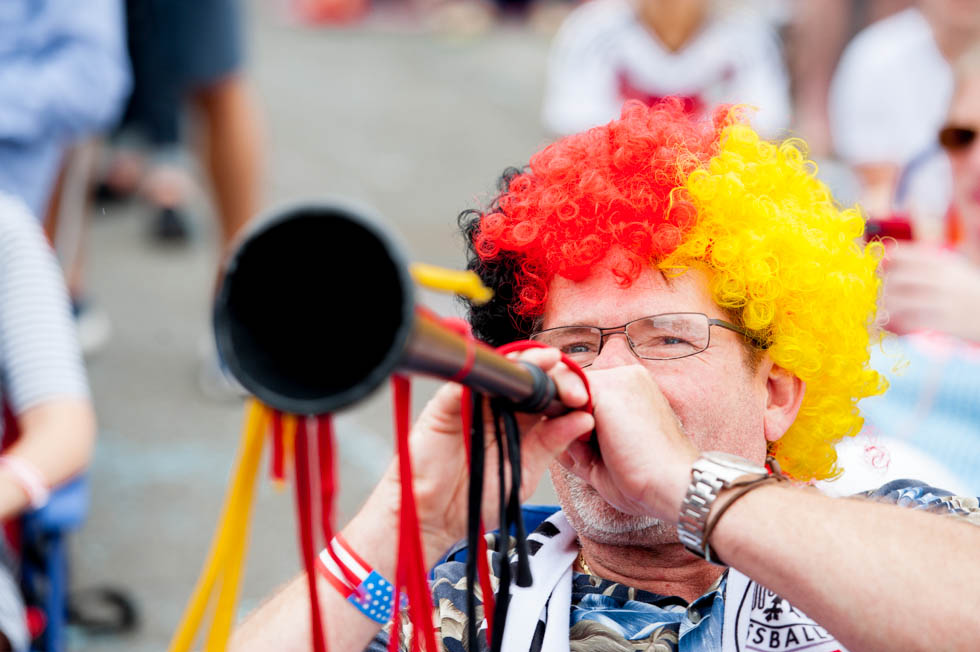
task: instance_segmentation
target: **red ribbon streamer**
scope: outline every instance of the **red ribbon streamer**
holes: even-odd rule
[[[272,410],[272,425],[271,430],[272,446],[270,462],[270,474],[273,480],[282,482],[286,480],[285,467],[285,460],[283,422],[283,414],[276,410]]]
[[[333,547],[329,543],[334,539],[333,526],[333,506],[336,489],[336,457],[334,447],[334,431],[330,414],[316,416],[317,424],[317,441],[320,501],[321,512],[320,527],[323,538],[322,543],[325,549],[341,571],[347,583],[351,586],[358,586],[361,581],[338,556]],[[367,564],[359,560],[362,566],[369,568]]]
[[[295,444],[296,464],[296,494],[299,523],[301,553],[306,570],[311,612],[311,629],[314,652],[326,652],[326,644],[319,602],[315,568],[316,553],[314,539],[310,462],[306,422],[306,418],[301,416],[297,420]]]
[[[336,489],[336,463],[333,446],[333,430],[331,418],[329,414],[317,416],[317,439],[319,459],[321,506],[321,526],[324,544],[327,545],[333,538],[333,499]]]
[[[423,555],[409,449],[410,415],[410,387],[408,379],[398,375],[392,376],[394,399],[395,421],[401,490],[401,499],[397,580],[399,589],[404,588],[409,600],[409,613],[413,632],[422,634],[413,636],[412,645],[413,652],[421,652],[423,648],[429,652],[437,652],[432,616],[431,599]],[[392,629],[389,650],[397,650],[398,640],[397,614],[395,624]],[[397,606],[399,598],[396,590],[395,601]]]

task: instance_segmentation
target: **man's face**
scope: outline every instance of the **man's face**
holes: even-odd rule
[[[973,142],[961,149],[948,152],[953,175],[954,202],[958,213],[964,224],[965,237],[976,247],[980,244],[980,138],[975,138]],[[980,73],[961,79],[951,105],[946,124],[953,126],[980,130]]]
[[[602,369],[624,365],[641,365],[660,388],[688,435],[699,450],[718,450],[738,455],[762,464],[766,454],[763,416],[767,398],[765,365],[749,364],[741,335],[719,327],[711,327],[709,347],[700,354],[675,360],[640,360],[632,354],[624,335],[608,336],[600,353],[589,369]],[[551,283],[542,328],[570,325],[617,326],[636,318],[668,312],[700,312],[719,319],[730,318],[709,298],[706,274],[694,269],[668,283],[657,270],[647,268],[629,288],[621,288],[607,268],[599,266],[587,280],[575,283],[559,277]],[[569,521],[581,536],[608,544],[645,546],[676,541],[676,530],[652,519],[626,515],[606,503],[593,488],[555,463],[552,467],[552,480]]]

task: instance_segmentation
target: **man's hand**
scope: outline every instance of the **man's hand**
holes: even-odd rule
[[[899,334],[922,330],[933,330],[980,342],[980,269],[962,256],[927,245],[910,243],[894,243],[889,245],[883,266],[884,288],[881,307],[886,317],[885,328]]]
[[[590,484],[610,504],[625,513],[655,517],[668,522],[676,522],[681,504],[689,483],[691,465],[698,456],[698,450],[683,431],[680,422],[649,373],[639,365],[624,365],[618,367],[587,372],[594,403],[599,456],[591,443],[581,440],[573,442],[558,459],[563,466]]]
[[[417,507],[428,563],[432,563],[465,534],[469,475],[461,429],[461,385],[447,384],[439,390],[423,411],[412,429],[410,441]],[[537,415],[520,415],[522,474],[521,500],[532,494],[548,465],[572,441],[591,432],[595,423],[591,414],[576,410],[558,417],[548,418]],[[585,387],[579,378],[561,362],[556,349],[532,349],[509,357],[534,363],[546,371],[554,381],[561,401],[571,407],[583,407],[587,401]],[[499,521],[497,493],[498,489],[497,453],[492,424],[489,420],[485,425],[486,438],[483,520],[487,528],[495,528]],[[393,464],[381,482],[379,490],[388,495],[388,504],[397,505],[399,481],[397,465]],[[489,419],[489,408],[484,412]]]

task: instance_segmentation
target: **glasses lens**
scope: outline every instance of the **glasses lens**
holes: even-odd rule
[[[588,327],[566,327],[547,330],[533,335],[530,339],[558,349],[572,360],[581,366],[589,364],[594,360],[600,346],[601,334],[597,329]]]
[[[957,151],[965,149],[973,143],[977,134],[976,130],[964,127],[947,126],[939,131],[939,143],[948,151]]]
[[[709,336],[709,323],[706,315],[696,314],[667,314],[650,317],[631,323],[627,328],[627,333],[633,345],[633,349],[638,356],[650,359],[670,359],[683,357],[699,353],[707,347]]]

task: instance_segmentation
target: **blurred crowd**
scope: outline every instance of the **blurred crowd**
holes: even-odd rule
[[[980,492],[980,335],[975,314],[980,303],[980,221],[980,161],[974,148],[980,108],[980,3],[967,0],[872,1],[804,0],[783,3],[637,0],[592,0],[574,9],[558,30],[550,52],[542,112],[543,123],[554,133],[572,133],[613,119],[625,99],[655,102],[667,96],[679,96],[693,113],[727,103],[746,104],[756,130],[772,139],[803,138],[821,176],[841,202],[858,202],[868,221],[866,238],[880,238],[887,249],[881,267],[884,282],[880,308],[881,343],[873,350],[873,364],[890,379],[891,390],[861,405],[867,422],[861,435],[840,445],[844,478],[826,485],[826,491],[845,494],[900,477],[929,476],[950,489],[972,495]]]
[[[476,33],[498,21],[526,20],[553,32],[540,118],[554,135],[576,132],[612,120],[628,98],[652,103],[679,95],[690,112],[706,112],[721,104],[745,103],[759,132],[773,139],[802,137],[821,175],[843,202],[858,201],[869,221],[867,236],[884,240],[881,343],[873,352],[874,365],[889,376],[891,390],[865,403],[866,431],[841,449],[846,475],[829,489],[843,493],[879,485],[888,478],[920,475],[957,493],[980,495],[980,147],[980,0],[551,0],[420,0],[410,11],[447,29]],[[261,115],[245,74],[242,6],[235,0],[9,0],[0,5],[0,399],[10,414],[0,464],[0,519],[43,505],[51,489],[83,471],[91,456],[95,427],[81,353],[93,354],[111,337],[110,323],[84,284],[85,225],[93,206],[133,200],[144,206],[149,236],[168,247],[193,241],[199,207],[213,215],[223,251],[261,206],[263,135]],[[295,0],[283,8],[297,23],[349,29],[376,11],[401,10],[392,4],[373,7],[365,0]],[[2,607],[19,602],[13,582],[0,582],[0,627],[13,649],[24,649],[28,636],[18,611]],[[201,359],[201,390],[213,395],[238,395],[210,344]]]

